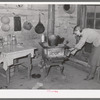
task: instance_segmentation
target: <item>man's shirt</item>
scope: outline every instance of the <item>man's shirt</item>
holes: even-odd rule
[[[90,43],[94,43],[92,44],[96,47],[100,46],[100,33],[95,30],[96,29],[85,28],[84,30],[83,28],[82,35],[82,36],[80,40],[76,45],[75,48],[80,49],[82,48],[85,43],[85,42]]]

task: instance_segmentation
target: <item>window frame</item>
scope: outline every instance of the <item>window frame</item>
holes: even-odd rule
[[[98,6],[100,6],[100,5],[87,5],[86,8],[86,18],[85,23],[85,27],[88,28],[87,25],[88,27],[87,20],[89,19],[93,19],[94,20],[93,25],[93,29],[100,29],[100,28],[96,28],[96,21],[99,20],[100,20],[100,18],[96,18],[96,13],[97,15],[96,8]],[[89,7],[90,6],[94,6],[94,13],[93,11],[94,15],[94,18],[88,18],[87,13],[88,15],[87,7]]]

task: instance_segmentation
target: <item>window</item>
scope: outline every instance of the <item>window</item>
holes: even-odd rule
[[[88,5],[90,6],[86,6],[86,27],[89,28],[100,29],[100,6],[96,5],[90,5],[92,6]]]

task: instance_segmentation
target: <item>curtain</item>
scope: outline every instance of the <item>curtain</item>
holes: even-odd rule
[[[86,27],[85,26],[86,14],[86,6],[84,5],[78,5],[77,9],[78,7],[77,12],[77,24],[81,25],[82,28]]]

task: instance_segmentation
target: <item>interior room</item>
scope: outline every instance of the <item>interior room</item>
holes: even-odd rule
[[[70,55],[69,49],[74,47],[79,41],[81,37],[77,37],[73,34],[73,30],[76,25],[80,25],[82,29],[86,28],[90,28],[95,29],[98,33],[100,30],[100,5],[94,5],[86,4],[88,5],[74,4],[66,4],[68,3],[62,4],[26,4],[22,3],[24,4],[0,4],[0,89],[39,89],[37,90],[53,89],[100,89],[100,69],[99,65],[96,69],[95,76],[93,80],[84,80],[89,73],[91,69],[91,65],[89,67],[88,60],[91,54],[93,45],[92,43],[88,43],[86,42],[84,46],[74,55]]]

